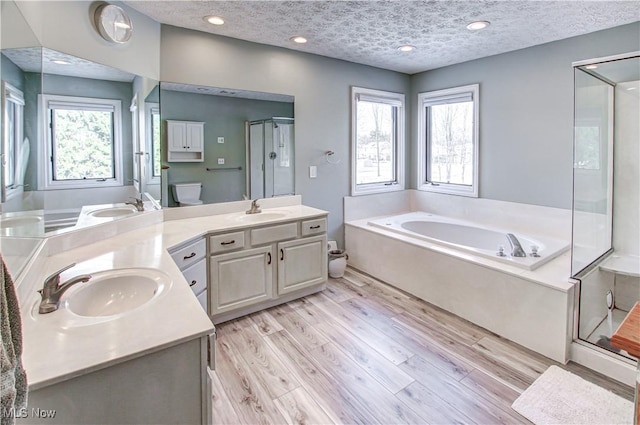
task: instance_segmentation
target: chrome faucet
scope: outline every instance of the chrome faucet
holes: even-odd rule
[[[43,289],[37,291],[41,294],[41,302],[39,308],[39,313],[44,314],[56,311],[59,307],[61,297],[69,288],[77,283],[90,281],[89,280],[93,276],[86,274],[77,276],[61,284],[60,283],[60,274],[76,265],[77,264],[73,263],[54,273],[45,280]]]
[[[135,206],[136,210],[140,212],[144,211],[144,204],[142,199],[136,198],[132,198],[132,201],[128,201],[124,203],[127,204]]]
[[[252,201],[250,209],[246,211],[246,214],[254,214],[261,213],[260,205],[257,203],[258,201],[257,199]]]
[[[507,239],[508,239],[511,246],[511,256],[514,257],[526,257],[526,254],[523,249],[519,241],[514,234],[510,233],[507,234]]]

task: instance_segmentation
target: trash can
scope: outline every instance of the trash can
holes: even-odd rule
[[[339,278],[343,277],[347,264],[348,256],[344,250],[337,249],[328,251],[329,260],[328,262],[329,276],[332,278]]]

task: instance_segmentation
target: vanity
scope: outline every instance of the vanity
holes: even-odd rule
[[[16,279],[23,320],[24,345],[23,362],[29,381],[29,406],[17,423],[211,423],[211,371],[215,366],[215,329],[212,322],[218,323],[322,290],[326,283],[326,211],[301,205],[299,196],[261,200],[263,211],[257,214],[244,214],[250,202],[244,201],[155,211],[46,238]],[[118,272],[155,282],[141,284],[141,292],[152,291],[140,303],[104,314],[83,302],[83,292],[94,291],[91,281],[75,285],[62,296],[60,308],[52,313],[38,314],[40,296],[36,291],[51,274],[73,263],[77,264],[60,275],[63,282],[82,274],[93,274],[95,286],[116,281]],[[90,298],[98,301],[102,295],[95,291]]]

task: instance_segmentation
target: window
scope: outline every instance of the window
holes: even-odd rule
[[[418,189],[422,190],[476,197],[478,196],[478,125],[479,85],[472,85],[418,94],[419,126],[418,167]]]
[[[44,189],[62,188],[77,188],[115,186],[123,185],[121,126],[121,101],[117,100],[69,97],[65,96],[41,95],[47,143],[41,157],[47,171],[45,181],[40,181]]]
[[[22,92],[8,83],[3,81],[2,84],[2,95],[4,108],[2,143],[2,158],[3,162],[2,179],[3,189],[6,201],[22,191],[24,174],[26,164],[28,157],[28,141],[23,141],[23,137],[24,117],[23,113],[24,107],[24,97]]]
[[[352,195],[357,195],[387,191],[404,190],[404,184],[404,94],[395,93],[352,87]]]
[[[159,184],[160,182],[161,171],[160,136],[160,127],[161,123],[160,118],[160,109],[158,103],[145,102],[147,127],[147,146],[145,151],[149,153],[148,160],[148,169],[150,170],[147,174],[147,181],[151,184]]]

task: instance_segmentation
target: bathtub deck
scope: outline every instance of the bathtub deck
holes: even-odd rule
[[[214,423],[380,423],[530,423],[510,408],[511,403],[549,366],[555,364],[631,400],[634,390],[572,363],[565,366],[509,341],[467,321],[349,268],[343,279],[329,279],[327,289],[319,293],[233,321],[218,325],[217,358],[213,390]]]

